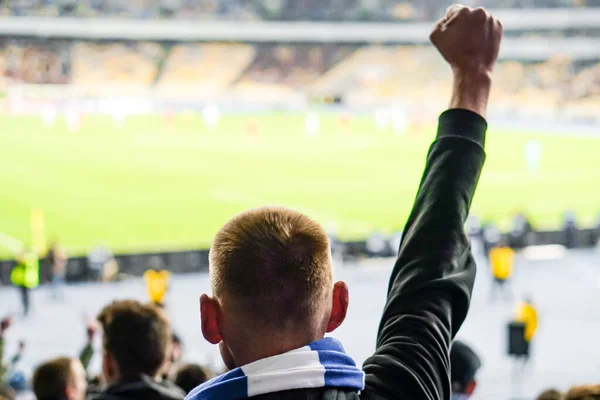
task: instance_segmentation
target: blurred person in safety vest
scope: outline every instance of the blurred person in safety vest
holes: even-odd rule
[[[16,258],[16,264],[12,270],[10,279],[13,285],[20,290],[23,312],[24,317],[28,315],[30,308],[30,290],[36,288],[39,284],[39,260],[37,255],[32,249],[23,248]]]

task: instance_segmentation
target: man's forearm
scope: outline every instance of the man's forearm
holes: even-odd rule
[[[453,89],[450,104],[451,109],[459,108],[469,110],[476,113],[485,118],[491,87],[491,75],[486,72],[454,70]]]

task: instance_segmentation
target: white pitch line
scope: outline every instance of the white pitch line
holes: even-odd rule
[[[10,250],[15,253],[18,253],[21,249],[23,247],[23,243],[19,240],[3,232],[0,232],[0,246]]]

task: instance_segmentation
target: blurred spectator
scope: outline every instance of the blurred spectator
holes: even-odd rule
[[[98,320],[103,329],[103,373],[108,385],[100,394],[92,395],[91,400],[110,400],[116,398],[135,400],[183,400],[184,394],[180,389],[167,382],[160,383],[162,368],[165,363],[171,339],[171,328],[166,316],[159,308],[151,305],[146,305],[133,300],[115,301],[105,307],[98,316]]]
[[[16,393],[11,388],[4,386],[0,383],[0,400],[15,400],[16,398]]]
[[[66,268],[68,261],[67,253],[63,249],[55,239],[50,246],[46,257],[51,269],[51,283],[52,297],[55,299],[60,299],[64,300],[64,295],[62,291],[62,286],[65,282]]]
[[[25,347],[25,343],[21,341],[17,351],[13,357],[6,363],[4,363],[4,335],[7,329],[9,329],[12,323],[12,317],[5,317],[0,322],[0,394],[4,394],[6,398],[14,395],[14,390],[22,388],[26,383],[23,374],[14,370],[18,362],[22,357]]]
[[[490,261],[490,253],[493,248],[498,246],[502,240],[502,235],[500,231],[493,222],[488,222],[483,225],[483,229],[484,251],[486,256]]]
[[[4,317],[0,322],[0,388],[2,387],[5,381],[6,374],[9,368],[9,365],[5,365],[3,357],[4,353],[4,335],[7,329],[9,329],[12,323],[12,317]]]
[[[555,389],[550,389],[541,393],[536,399],[537,400],[562,400],[564,399],[564,395],[559,391]]]
[[[565,400],[600,400],[600,385],[587,385],[585,386],[575,386],[569,389],[565,397]]]
[[[567,210],[564,215],[562,228],[563,230],[563,238],[565,247],[569,248],[573,248],[577,246],[578,240],[578,230],[575,213],[571,210]]]
[[[496,292],[500,291],[504,293],[505,297],[511,298],[511,290],[508,282],[512,276],[513,270],[515,251],[503,241],[498,246],[491,249],[489,256],[490,267],[493,278],[490,293],[490,300],[494,300],[496,296]]]
[[[509,236],[509,242],[511,247],[515,249],[520,249],[525,247],[530,244],[528,242],[528,237],[533,230],[532,225],[528,218],[524,213],[520,212],[515,215],[512,222],[512,227]]]
[[[118,265],[110,250],[106,247],[102,246],[98,246],[91,251],[88,255],[88,262],[90,278],[95,281],[101,281],[105,282],[113,280],[118,276]]]
[[[39,284],[39,259],[33,250],[27,248],[23,248],[16,258],[16,263],[11,272],[11,281],[19,290],[21,297],[23,311],[23,315],[26,316],[29,314],[30,306],[30,290],[36,288]]]
[[[208,369],[197,364],[183,364],[176,371],[173,381],[176,385],[182,389],[186,394],[199,385],[213,378],[213,373]]]
[[[531,343],[537,330],[538,324],[538,316],[536,308],[535,308],[531,299],[526,298],[518,304],[515,321],[525,324],[524,339],[525,339],[526,347],[525,353],[523,356],[525,363],[529,361],[531,349]]]
[[[85,371],[80,361],[76,359],[61,357],[46,362],[37,367],[33,376],[33,390],[36,396],[37,400],[85,400],[87,384]]]
[[[367,254],[372,257],[385,257],[390,255],[390,247],[388,239],[384,236],[382,232],[376,230],[370,234],[367,238],[365,243]]]
[[[600,245],[600,214],[599,212],[594,228],[594,242],[599,245]]]
[[[86,372],[90,363],[94,353],[93,342],[99,329],[98,322],[90,318],[88,318],[86,322],[86,336],[87,340],[85,345],[83,349],[80,354],[79,358]]]
[[[180,337],[174,333],[173,333],[171,337],[171,341],[167,354],[166,360],[162,367],[161,374],[163,381],[168,382],[169,380],[172,381],[176,370],[179,368],[181,362],[182,356],[182,342]]]
[[[452,390],[452,400],[466,400],[472,395],[476,387],[476,376],[477,372],[481,366],[481,361],[477,354],[467,345],[461,341],[455,340],[450,351],[451,378]]]
[[[154,257],[150,260],[151,268],[144,272],[144,280],[146,284],[148,297],[153,304],[160,307],[164,307],[164,300],[169,288],[169,284],[170,274],[167,270],[163,269],[162,261],[158,257]]]

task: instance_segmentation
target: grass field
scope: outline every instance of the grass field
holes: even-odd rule
[[[115,251],[138,251],[203,247],[209,245],[212,235],[232,215],[250,207],[268,204],[291,206],[306,212],[328,226],[335,225],[343,238],[363,237],[375,229],[388,231],[402,229],[415,194],[428,147],[434,137],[434,127],[414,129],[402,138],[389,130],[378,132],[370,117],[355,117],[348,128],[343,129],[336,115],[322,115],[321,136],[310,139],[304,135],[304,116],[300,114],[273,113],[254,116],[261,135],[252,138],[247,135],[248,116],[226,116],[217,130],[208,131],[199,118],[179,116],[169,125],[159,116],[129,118],[123,127],[115,128],[110,117],[88,116],[77,133],[69,132],[63,120],[59,118],[53,127],[45,127],[39,117],[0,117],[0,232],[26,242],[31,242],[30,211],[34,207],[44,210],[46,236],[58,235],[65,246],[75,253],[87,251],[94,244],[107,244]],[[529,213],[539,227],[555,227],[560,223],[562,211],[568,207],[576,211],[582,223],[591,225],[600,209],[600,139],[554,136],[491,129],[488,135],[486,166],[474,204],[474,212],[484,219],[491,218],[506,226],[510,216],[520,209]],[[543,143],[542,169],[536,174],[528,174],[525,167],[524,144],[532,138]]]

